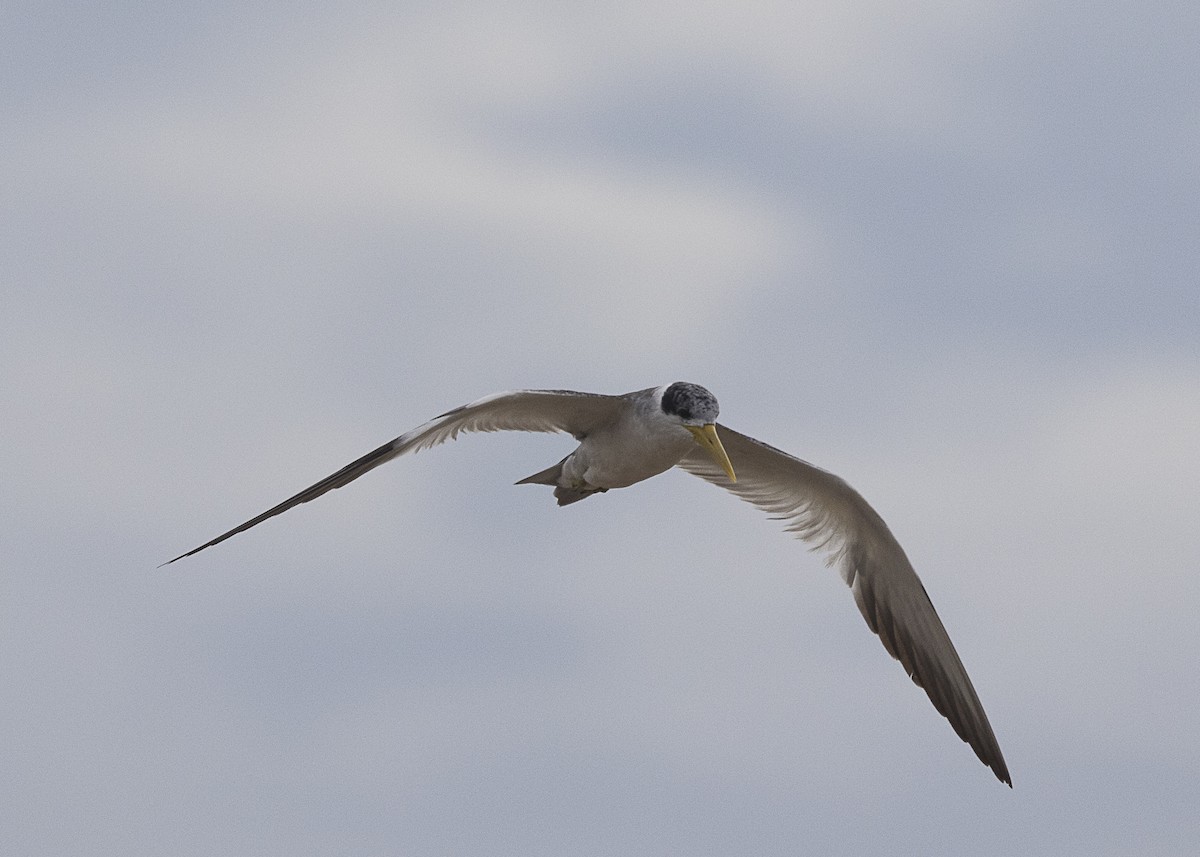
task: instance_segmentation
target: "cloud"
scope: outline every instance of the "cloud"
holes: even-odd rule
[[[0,136],[7,221],[0,252],[11,287],[0,323],[6,586],[0,660],[15,694],[3,710],[6,828],[24,851],[287,853],[347,850],[482,853],[789,852],[799,840],[824,854],[939,848],[957,853],[1138,853],[1190,842],[1194,626],[1197,374],[1185,128],[1193,46],[1161,36],[1172,16],[1130,30],[1121,9],[1083,20],[1052,8],[961,3],[623,5],[600,8],[456,5],[398,9],[207,5],[203,10],[71,15],[8,30],[15,75]],[[885,517],[917,566],[990,712],[1018,785],[1004,794],[867,630],[839,578],[755,509],[678,472],[562,510],[539,488],[509,484],[569,451],[567,437],[477,436],[401,461],[164,573],[152,567],[442,410],[497,389],[527,384],[621,391],[675,376],[711,385],[729,423],[847,477]]]

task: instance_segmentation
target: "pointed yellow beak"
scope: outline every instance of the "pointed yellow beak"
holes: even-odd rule
[[[685,425],[684,426],[693,436],[696,441],[713,459],[719,465],[733,483],[737,481],[733,467],[722,445],[717,433],[715,424],[709,424],[702,426]]]

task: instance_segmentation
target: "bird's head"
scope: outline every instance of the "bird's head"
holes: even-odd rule
[[[686,382],[675,382],[666,387],[662,394],[661,409],[668,417],[679,421],[683,428],[689,431],[695,440],[727,474],[731,481],[736,482],[735,472],[717,434],[716,423],[719,412],[719,405],[714,395],[704,387]]]

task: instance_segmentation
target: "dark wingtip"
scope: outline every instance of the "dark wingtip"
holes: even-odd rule
[[[161,569],[177,561],[193,555],[224,540],[234,533],[231,532],[223,535],[220,537],[182,554],[157,566],[156,569]]]
[[[1005,761],[999,751],[998,745],[995,749],[995,755],[989,755],[988,759],[980,755],[980,760],[989,768],[1000,782],[1013,788],[1012,779]]]

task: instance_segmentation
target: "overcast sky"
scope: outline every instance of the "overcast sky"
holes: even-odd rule
[[[15,4],[0,15],[0,265],[4,294],[0,320],[0,675],[0,834],[13,855],[728,855],[733,854],[1180,855],[1200,841],[1199,731],[1200,435],[1200,13],[1194,3],[820,2],[811,3],[411,4]],[[569,437],[482,435],[390,464],[356,483],[165,570],[156,565],[241,522],[428,417],[498,389],[545,387],[622,392],[680,379],[703,383],[721,399],[722,421],[844,476],[882,513],[914,562],[973,679],[1013,773],[1013,791],[997,783],[867,630],[840,578],[756,510],[680,471],[560,510],[547,488],[511,485],[572,449]]]

